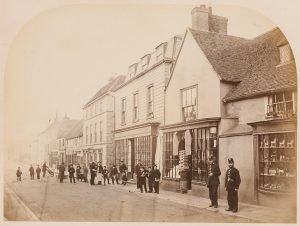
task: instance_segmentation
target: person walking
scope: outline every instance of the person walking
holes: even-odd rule
[[[65,169],[64,163],[63,161],[59,167],[59,175],[60,183],[63,183],[63,181],[65,174],[64,175]]]
[[[75,170],[72,163],[71,165],[70,163],[68,171],[69,173],[70,182],[71,184],[73,180],[73,183],[77,183],[75,181],[74,173],[75,175]]]
[[[41,169],[39,166],[39,164],[36,169],[37,178],[39,181],[40,177]]]
[[[30,165],[29,172],[30,172],[30,176],[31,180],[34,180],[34,169],[32,165]]]
[[[115,165],[113,165],[111,169],[111,175],[113,185],[115,180],[117,184],[119,184],[118,179],[118,171]]]
[[[161,173],[157,167],[157,164],[156,166],[155,164],[153,173],[154,177],[154,192],[158,194],[159,194],[159,185],[161,177]]]
[[[91,173],[90,183],[91,185],[95,185],[95,182],[94,182],[97,172],[97,167],[95,163],[93,161],[90,166],[90,175]]]
[[[234,162],[233,158],[229,158],[228,161],[228,167],[229,167],[226,172],[225,181],[225,187],[227,191],[228,195],[227,193],[228,209],[227,207],[226,211],[230,211],[234,212],[234,213],[238,211],[238,191],[241,181],[240,175],[238,170],[234,167]]]
[[[76,170],[76,179],[78,183],[79,179],[81,179],[81,172],[80,174],[81,169],[80,165],[77,165]]]
[[[219,178],[219,177],[221,174],[221,172],[219,167],[217,164],[215,156],[210,155],[208,161],[208,179],[207,186],[209,190],[209,196],[211,203],[209,207],[212,207],[217,208],[218,206],[218,187],[220,183]]]
[[[148,186],[149,190],[148,193],[152,193],[153,192],[154,180],[154,176],[153,171],[151,167],[148,167],[147,177],[148,179]]]
[[[141,167],[140,169],[140,173],[136,174],[139,176],[140,188],[141,193],[143,193],[143,187],[144,187],[146,194],[147,192],[146,181],[146,177],[147,175],[145,170],[144,167]]]
[[[140,160],[138,160],[138,162],[136,166],[135,167],[135,171],[137,182],[137,189],[141,188],[140,187],[140,179],[139,174],[140,176],[140,171],[141,167],[143,167]]]
[[[110,184],[108,175],[108,171],[105,165],[102,172],[103,178],[103,182],[104,186],[106,183],[105,183],[107,179],[108,183],[109,184]]]
[[[20,181],[21,183],[21,178],[22,172],[19,166],[16,173],[17,178],[17,182]]]
[[[46,173],[47,165],[46,167],[46,162],[44,162],[44,164],[42,166],[43,177],[45,177]]]
[[[84,164],[83,167],[83,178],[85,183],[89,182],[88,181],[88,167],[87,169],[86,164]]]

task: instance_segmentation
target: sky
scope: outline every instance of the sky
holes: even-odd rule
[[[54,118],[56,111],[61,118],[66,114],[71,118],[82,119],[82,107],[101,87],[105,85],[111,76],[127,74],[128,66],[136,62],[147,53],[154,51],[155,47],[176,35],[184,33],[187,27],[191,27],[191,11],[194,5],[122,5],[78,4],[60,7],[46,11],[30,20],[18,32],[10,46],[5,67],[5,75],[4,82],[6,134],[9,139],[30,138],[35,136],[47,127],[49,120]],[[273,28],[275,25],[265,17],[253,11],[243,8],[216,5],[212,5],[213,9],[213,14],[228,17],[228,34],[248,38],[252,38]]]

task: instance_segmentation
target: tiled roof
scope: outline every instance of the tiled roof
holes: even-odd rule
[[[224,101],[232,101],[264,94],[272,92],[281,91],[289,89],[295,89],[297,85],[296,70],[295,62],[293,61],[287,64],[279,65],[280,61],[280,57],[278,47],[278,43],[282,43],[287,42],[283,34],[278,27],[272,30],[252,40],[251,39],[252,52],[246,54],[250,54],[253,56],[251,60],[253,67],[250,73],[242,79],[242,81],[238,84],[225,96]]]
[[[77,122],[69,131],[66,135],[65,138],[68,139],[74,138],[78,137],[83,136],[83,123],[81,120]]]
[[[63,118],[58,126],[58,130],[57,137],[58,139],[62,138],[66,138],[66,137],[73,127],[78,124],[78,123],[82,121],[80,120],[71,120],[67,118]]]
[[[251,66],[249,56],[244,52],[248,52],[250,40],[238,37],[218,33],[210,32],[200,31],[189,29],[197,43],[204,53],[216,72],[220,77],[220,79],[225,81],[236,82],[241,81],[242,77],[246,76],[251,70]]]
[[[87,107],[87,106],[99,97],[103,96],[105,94],[110,91],[114,91],[124,82],[126,77],[121,75],[119,76],[118,76],[111,81],[100,89],[84,106],[83,108]]]

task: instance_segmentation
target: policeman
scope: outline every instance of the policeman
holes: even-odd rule
[[[218,195],[217,197],[218,187],[220,183],[219,178],[219,177],[221,174],[219,166],[217,164],[215,156],[210,156],[209,159],[208,164],[208,181],[207,186],[209,190],[209,197],[211,201],[211,205],[208,207],[212,207],[217,208],[218,206]]]
[[[228,193],[227,198],[228,203],[228,207],[226,210],[226,211],[230,211],[234,212],[234,213],[238,211],[238,191],[241,181],[240,175],[238,170],[234,167],[234,162],[233,158],[229,158],[228,161],[228,170],[226,171],[225,182],[225,187]]]

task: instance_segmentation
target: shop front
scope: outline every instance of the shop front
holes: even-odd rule
[[[296,199],[297,184],[296,180],[297,164],[296,160],[297,158],[297,146],[296,142],[297,138],[296,127],[296,118],[292,119],[277,119],[252,123],[248,123],[253,127],[254,135],[255,170],[255,184],[258,203],[262,205],[273,206],[278,206],[279,202],[281,206],[292,206],[296,207]]]
[[[213,119],[197,120],[189,122],[175,124],[162,127],[163,137],[163,168],[162,172],[163,180],[163,188],[174,191],[183,189],[190,190],[192,194],[207,195],[206,187],[208,175],[207,172],[207,160],[210,155],[215,156],[216,160],[219,161],[218,136],[218,130],[219,118],[211,118]],[[183,171],[186,182],[185,189],[180,181],[183,179]]]
[[[135,166],[140,159],[142,165],[147,168],[153,166],[155,161],[155,156],[157,135],[158,127],[159,123],[148,123],[145,124],[115,131],[115,141],[113,155],[113,164],[115,164],[118,168],[123,160],[128,169],[128,179],[134,179]]]

